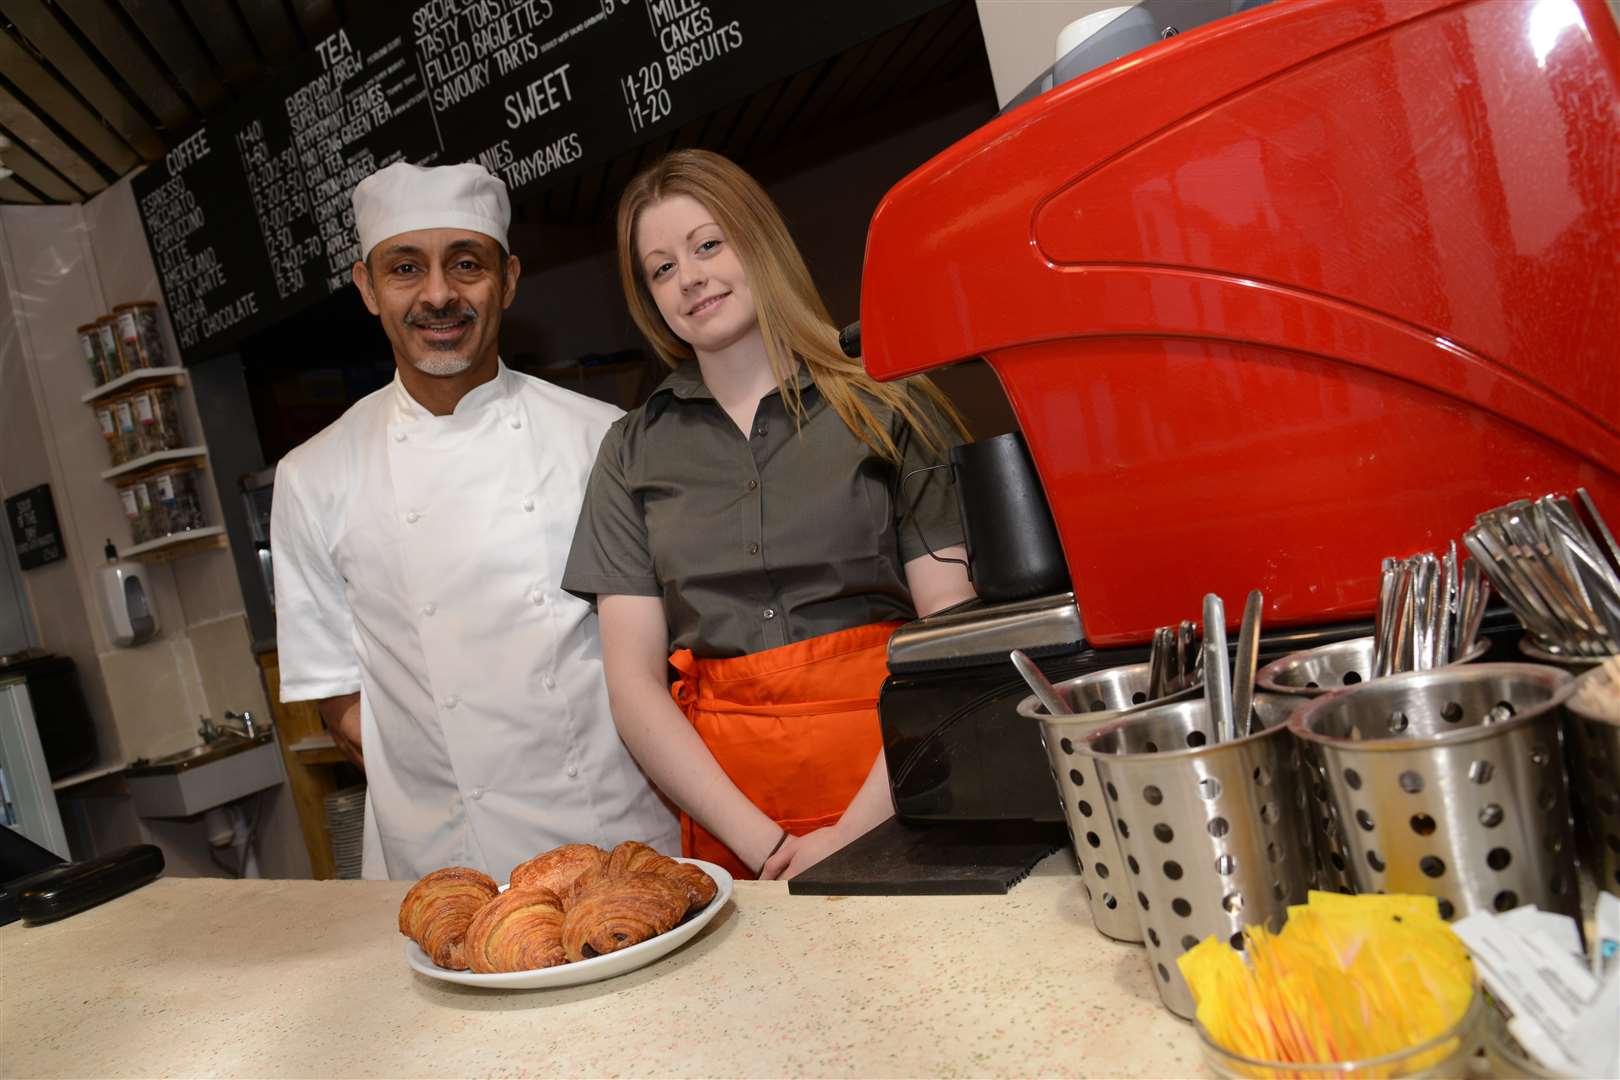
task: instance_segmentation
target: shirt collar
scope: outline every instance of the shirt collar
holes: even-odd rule
[[[653,391],[649,397],[654,398],[667,394],[681,400],[715,400],[714,396],[703,380],[700,366],[694,359],[681,362]],[[801,392],[814,387],[814,379],[808,367],[801,360],[797,365],[795,374]],[[766,397],[779,394],[779,389],[774,386],[766,393]]]
[[[457,417],[469,416],[514,394],[517,378],[499,357],[497,371],[494,378],[472,389],[459,400],[451,415]],[[395,407],[399,419],[410,421],[440,419],[415,400],[405,387],[396,370],[393,380]]]

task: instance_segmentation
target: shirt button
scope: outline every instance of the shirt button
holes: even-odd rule
[[[747,483],[746,488],[751,491],[757,489],[758,485],[758,481],[754,479],[750,479]]]
[[[480,787],[481,788],[475,788],[471,793],[471,798],[475,800],[481,800],[484,793],[484,789]]]
[[[426,616],[431,616],[435,614],[437,609],[435,602],[429,602],[422,606],[422,613]]]
[[[757,543],[751,543],[748,548],[748,553],[751,555],[757,555],[760,550],[760,545]]]
[[[395,442],[402,442],[406,440],[407,436],[405,432],[396,432],[394,436]]]
[[[760,437],[764,437],[768,431],[767,427],[765,425],[761,425],[756,428],[755,434]]]
[[[556,686],[556,681],[554,677],[550,675],[546,675],[543,679],[543,684],[547,690],[553,690]]]
[[[421,515],[415,511],[407,512],[406,519],[407,523],[415,524],[419,521]]]
[[[570,765],[565,770],[567,776],[571,778],[577,777],[579,771],[577,767]]]
[[[510,421],[510,425],[514,430],[522,428],[522,420],[518,417],[513,417]]]
[[[536,606],[543,606],[545,602],[544,594],[539,590],[534,590],[531,594],[531,601]]]
[[[774,619],[776,614],[773,608],[765,608],[762,613],[764,619],[769,620]]]
[[[455,695],[451,695],[443,700],[442,704],[445,709],[453,709],[457,707],[459,703],[459,698]]]
[[[525,512],[532,512],[535,508],[535,501],[531,498],[525,498],[522,503],[522,507]]]

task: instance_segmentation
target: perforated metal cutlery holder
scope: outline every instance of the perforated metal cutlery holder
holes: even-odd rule
[[[1139,707],[1148,702],[1149,663],[1138,663],[1093,672],[1059,683],[1059,688],[1081,712],[1056,716],[1049,715],[1032,694],[1018,704],[1019,716],[1039,723],[1081,877],[1097,930],[1108,937],[1127,942],[1142,942],[1142,928],[1124,887],[1123,862],[1103,801],[1102,788],[1092,761],[1076,749],[1087,734],[1119,718],[1123,710]],[[1173,696],[1177,700],[1200,693],[1196,688]]]
[[[1366,636],[1336,642],[1290,654],[1268,664],[1257,673],[1257,686],[1265,691],[1313,698],[1369,681],[1373,678],[1375,644],[1372,636]],[[1483,656],[1489,650],[1489,641],[1480,640],[1448,666],[1467,664]]]
[[[1289,905],[1305,903],[1311,883],[1311,841],[1297,745],[1283,721],[1298,701],[1267,694],[1256,700],[1256,710],[1269,726],[1255,735],[1216,744],[1206,704],[1200,699],[1142,709],[1090,734],[1080,749],[1095,765],[1124,865],[1123,903],[1134,907],[1145,939],[1148,964],[1165,1006],[1180,1017],[1193,1018],[1196,1006],[1176,963],[1181,954],[1211,934],[1242,948],[1242,928],[1262,924],[1279,929]]]
[[[1582,854],[1601,889],[1620,896],[1620,723],[1583,706],[1581,694],[1577,692],[1569,700],[1565,731],[1568,740],[1566,759],[1571,780],[1575,816],[1580,824],[1578,834],[1584,842]]]
[[[1304,749],[1307,763],[1329,795],[1328,813],[1357,891],[1435,895],[1446,918],[1483,910],[1507,910],[1525,903],[1578,917],[1578,895],[1570,807],[1563,764],[1561,724],[1569,674],[1544,665],[1484,664],[1392,676],[1319,698],[1294,714],[1289,724]]]

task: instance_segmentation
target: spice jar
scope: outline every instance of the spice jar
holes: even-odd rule
[[[110,381],[128,373],[132,368],[122,350],[114,316],[108,315],[100,318],[95,322],[96,331],[101,343],[101,348],[104,355]]]
[[[158,528],[159,524],[156,513],[157,508],[145,479],[140,477],[124,480],[118,485],[125,516],[130,526],[132,543],[139,545],[167,534]]]
[[[180,465],[158,468],[150,473],[149,487],[163,523],[165,534],[181,533],[205,526],[196,470],[188,466]]]
[[[117,305],[113,310],[117,321],[118,336],[132,367],[152,368],[167,366],[167,357],[161,333],[156,302],[142,301]]]
[[[110,373],[107,355],[96,323],[89,323],[77,327],[83,357],[89,367],[94,385],[103,385],[113,377]]]
[[[132,395],[133,408],[142,455],[180,448],[184,445],[180,425],[175,383],[146,387]]]
[[[122,465],[130,459],[125,441],[118,430],[113,408],[110,403],[101,403],[94,410],[100,430],[108,449],[112,466]]]
[[[126,394],[111,399],[108,403],[111,409],[117,436],[123,446],[124,457],[126,461],[140,457],[146,452],[143,448],[134,410],[133,395]]]

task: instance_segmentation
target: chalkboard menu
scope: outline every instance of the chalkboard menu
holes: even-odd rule
[[[41,485],[5,499],[5,506],[19,566],[23,570],[30,570],[65,558],[65,551],[53,500],[48,485]]]
[[[811,4],[762,3],[757,0],[427,0],[417,3],[351,3],[349,21],[251,99],[216,116],[133,181],[135,193],[179,344],[192,362],[347,285],[358,250],[349,195],[359,179],[398,159],[424,165],[477,160],[503,179],[516,200],[574,178],[647,140],[659,138],[776,80],[927,12],[946,0],[820,0]]]

